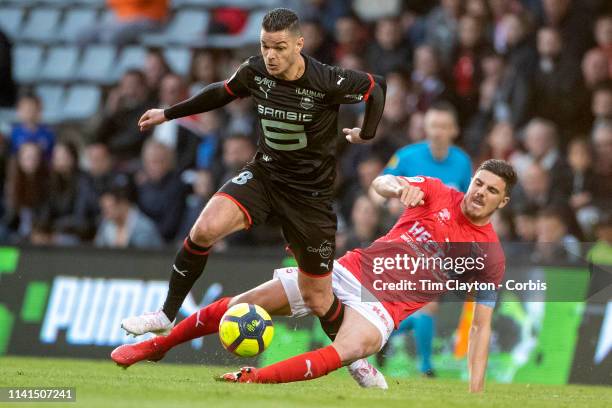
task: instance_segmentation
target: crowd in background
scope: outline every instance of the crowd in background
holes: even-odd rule
[[[387,82],[386,107],[374,141],[366,145],[348,145],[338,132],[338,176],[336,182],[336,207],[339,219],[338,252],[370,243],[392,224],[401,208],[392,202],[382,205],[369,194],[369,183],[397,160],[396,152],[409,145],[428,144],[448,149],[453,144],[465,152],[473,169],[489,157],[510,160],[520,177],[509,207],[494,217],[495,227],[502,240],[528,243],[557,242],[563,245],[596,239],[597,224],[608,223],[612,190],[612,11],[606,1],[548,0],[459,0],[386,2],[383,8],[365,0],[290,1],[301,17],[305,45],[304,52],[328,64],[385,75]],[[75,128],[50,127],[41,122],[41,100],[22,86],[15,104],[19,120],[2,137],[0,242],[63,245],[90,244],[115,247],[158,247],[182,241],[211,195],[253,157],[258,137],[255,111],[249,98],[236,100],[222,109],[168,122],[149,132],[140,132],[136,121],[147,108],[172,106],[210,83],[228,78],[244,59],[258,50],[193,49],[190,73],[186,78],[172,72],[160,49],[150,49],[141,69],[130,69],[106,93],[104,105],[97,116]],[[425,131],[425,114],[432,105],[442,99],[456,107],[458,134],[433,135]],[[273,225],[235,234],[216,247],[220,250],[233,245],[265,245],[283,242],[278,228]],[[364,103],[340,108],[340,128],[360,126]],[[230,34],[244,19],[242,10],[222,14],[219,23]],[[93,32],[82,41],[130,41],[130,37],[100,39]],[[0,87],[0,100],[11,100],[9,87]]]

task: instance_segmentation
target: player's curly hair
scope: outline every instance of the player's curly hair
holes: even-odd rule
[[[268,32],[275,32],[287,30],[295,34],[301,34],[299,19],[295,12],[286,8],[275,8],[267,13],[264,17],[262,23],[262,28]]]
[[[485,170],[490,172],[498,176],[504,180],[506,185],[505,192],[508,197],[512,189],[517,182],[517,175],[512,165],[507,162],[503,160],[495,159],[490,159],[485,161],[480,165],[476,171]]]

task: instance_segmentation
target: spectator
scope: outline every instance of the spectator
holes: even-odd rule
[[[0,82],[0,108],[13,107],[16,101],[17,88],[13,79],[12,64],[12,46],[11,42],[1,29],[0,32],[0,78],[3,78]]]
[[[238,174],[239,170],[243,168],[245,164],[253,159],[255,154],[255,147],[249,137],[240,134],[236,134],[226,139],[223,144],[222,158],[223,172],[218,179],[220,182],[224,182],[234,177]]]
[[[383,173],[409,177],[412,176],[423,175],[440,178],[443,183],[460,191],[466,192],[471,179],[472,165],[470,160],[466,153],[458,147],[453,145],[453,140],[457,138],[459,131],[456,113],[452,105],[445,102],[440,102],[430,107],[425,116],[425,130],[427,141],[407,146],[401,149],[392,157]]]
[[[526,150],[526,154],[517,154],[512,156],[512,162],[519,176],[530,164],[537,163],[552,176],[552,183],[557,191],[568,196],[570,190],[569,169],[560,149],[556,127],[552,122],[538,118],[534,118],[529,122],[524,131],[524,138],[523,143]]]
[[[565,52],[574,58],[579,57],[590,47],[592,43],[590,27],[592,26],[592,20],[587,9],[582,1],[568,0],[542,0],[543,12],[543,24],[553,27],[560,33]]]
[[[117,166],[122,170],[132,170],[136,165],[144,140],[148,134],[140,132],[137,124],[140,117],[147,109],[154,106],[147,100],[148,92],[145,75],[140,70],[128,70],[122,77],[118,86],[110,91],[106,103],[105,111],[100,125],[96,131],[95,141],[106,144],[117,161]]]
[[[612,81],[608,81],[601,83],[593,90],[592,97],[591,108],[595,124],[612,119]]]
[[[551,181],[551,175],[540,165],[536,163],[532,163],[525,168],[519,175],[519,182],[517,186],[513,191],[511,201],[514,209],[526,206],[532,207],[538,211],[547,207],[551,206],[560,208],[567,205],[568,195],[564,192],[557,189]]]
[[[191,228],[194,224],[203,209],[215,192],[216,188],[213,175],[211,171],[201,169],[196,171],[190,172],[188,178],[192,185],[192,193],[187,196],[184,214],[176,236],[180,240],[189,234]]]
[[[411,48],[406,42],[402,40],[402,31],[399,19],[392,17],[388,17],[377,21],[374,36],[374,40],[367,49],[367,59],[370,69],[377,74],[385,76],[390,72],[400,69],[409,69],[411,58]]]
[[[597,18],[594,29],[594,34],[598,49],[602,51],[606,57],[608,66],[608,74],[612,79],[612,14],[606,14]]]
[[[459,18],[462,13],[462,2],[459,0],[441,0],[440,5],[432,10],[426,17],[426,38],[425,42],[432,45],[439,54],[442,62],[446,65],[450,65],[452,51],[457,41],[458,24]]]
[[[165,242],[170,242],[174,239],[184,212],[185,204],[186,188],[175,169],[173,158],[173,152],[165,145],[151,139],[144,145],[142,153],[142,169],[137,176],[137,201],[139,207],[145,215],[154,221],[160,234]]]
[[[302,20],[300,23],[301,30],[304,37],[304,45],[303,52],[326,64],[331,64],[334,62],[333,45],[333,41],[328,36],[317,19],[311,19],[307,20]]]
[[[47,195],[46,193],[47,169],[43,160],[42,151],[39,145],[31,142],[26,142],[20,145],[15,159],[10,162],[5,191],[5,204],[6,209],[2,223],[4,230],[1,237],[4,241],[14,235],[16,240],[24,239],[30,235],[34,220],[39,217],[42,208],[45,204]]]
[[[360,23],[356,17],[352,15],[345,15],[336,20],[334,32],[336,46],[334,52],[334,59],[337,61],[341,59],[348,54],[355,54],[359,55],[363,53],[366,44],[365,37],[365,33]]]
[[[562,129],[569,131],[573,130],[581,113],[575,100],[576,93],[580,91],[581,81],[580,72],[577,68],[577,64],[571,60],[569,56],[562,55],[563,51],[567,45],[563,43],[559,31],[550,27],[545,27],[538,30],[537,47],[539,58],[538,65],[532,79],[531,90],[532,106],[531,113],[532,117],[540,117],[551,120]],[[562,146],[566,144],[568,135],[564,134]]]
[[[501,23],[503,26],[503,46],[499,51],[506,56],[508,66],[515,71],[529,73],[535,69],[537,61],[537,54],[530,33],[530,28],[527,15],[516,13],[509,13],[503,16]]]
[[[514,211],[513,222],[517,239],[520,243],[528,245],[535,242],[536,238],[536,228],[537,210],[534,206],[522,205]]]
[[[178,120],[168,121],[154,128],[152,136],[155,140],[166,145],[174,152],[175,156],[176,169],[180,172],[188,168],[194,168],[196,161],[197,148],[200,141],[197,131],[197,124],[195,118],[191,117],[186,117]],[[172,73],[168,73],[162,78],[159,90],[159,99],[161,107],[166,108],[176,104],[187,99],[187,88],[186,84],[180,76]]]
[[[164,243],[155,226],[154,222],[141,212],[135,204],[134,195],[134,189],[126,175],[120,175],[115,178],[109,188],[102,193],[99,204],[102,211],[103,218],[95,238],[95,245],[99,247],[126,248],[159,248]]]
[[[195,115],[198,133],[201,138],[197,148],[196,157],[196,167],[202,169],[207,169],[215,171],[219,165],[218,160],[219,147],[223,135],[221,127],[223,124],[220,111],[215,110]]]
[[[152,48],[147,51],[145,58],[143,70],[146,80],[147,87],[149,90],[149,98],[152,104],[157,104],[159,96],[157,90],[163,78],[172,71],[166,60],[161,49],[157,48]]]
[[[78,41],[81,47],[94,42],[109,43],[121,46],[138,41],[141,34],[161,29],[162,28],[168,16],[169,8],[169,0],[150,0],[146,1],[138,0],[106,0],[107,6],[113,13],[113,19],[107,22],[100,23],[83,31],[78,37]]]
[[[478,104],[478,84],[482,81],[481,62],[486,46],[483,39],[482,25],[477,18],[469,15],[464,15],[459,21],[458,42],[453,52],[451,70],[452,86],[452,90],[456,100],[456,105],[459,106],[459,118],[460,124],[463,124],[476,112]]]
[[[23,143],[35,143],[40,147],[46,160],[50,160],[55,141],[55,134],[48,126],[41,124],[42,103],[38,97],[32,94],[27,94],[19,98],[17,106],[17,115],[19,122],[12,127],[10,134],[10,151],[13,156],[20,148]]]
[[[100,143],[95,143],[86,147],[85,152],[87,168],[78,189],[78,193],[75,207],[75,211],[81,227],[81,235],[83,239],[88,240],[92,238],[95,234],[95,228],[99,222],[100,214],[99,200],[103,192],[108,190],[118,175],[114,170],[114,161],[107,146]]]
[[[83,176],[79,169],[79,160],[77,148],[73,143],[67,142],[60,142],[54,147],[49,180],[49,189],[44,212],[44,219],[51,228],[54,234],[57,234],[57,239],[63,239],[73,243],[78,242],[78,236],[81,232],[80,228],[82,227],[76,214],[76,204],[79,186],[83,183]]]
[[[580,256],[580,244],[577,238],[570,234],[565,220],[567,219],[566,214],[562,211],[553,208],[549,208],[539,211],[536,222],[536,245],[535,250],[532,254],[532,260],[536,262],[550,263],[575,262],[579,260]]]
[[[610,206],[610,197],[612,197],[612,183],[609,181],[612,180],[612,120],[606,120],[596,124],[594,128],[592,138],[595,154],[594,166],[593,167],[595,179],[594,184],[593,203],[601,210],[609,210]]]
[[[588,51],[583,57],[581,65],[582,75],[584,83],[588,90],[596,89],[597,85],[611,78],[609,71],[607,56],[600,48],[595,48]]]
[[[442,78],[440,64],[434,49],[430,46],[426,45],[421,45],[415,50],[414,67],[411,75],[411,79],[418,99],[417,105],[419,110],[426,111],[433,102],[440,97],[446,90],[446,86]]]
[[[352,209],[352,216],[351,214],[352,226],[348,231],[343,250],[338,253],[342,253],[347,250],[355,248],[364,248],[370,245],[380,234],[380,216],[378,208],[367,195],[361,195],[356,199]]]
[[[221,80],[219,69],[218,70],[219,59],[211,49],[200,49],[195,51],[192,57],[189,73],[190,94],[193,94],[200,90],[205,86]]]
[[[597,219],[598,211],[593,205],[594,176],[592,170],[592,156],[589,143],[586,139],[579,138],[575,138],[568,144],[568,160],[571,170],[571,177],[572,187],[569,202],[571,209],[575,212],[578,223],[584,233],[588,236],[592,236],[593,227]]]
[[[511,125],[506,122],[499,122],[494,125],[487,136],[479,158],[479,164],[489,159],[512,160],[512,158],[517,152],[516,140],[514,136],[514,131]]]
[[[341,194],[339,202],[339,214],[345,219],[350,219],[354,204],[359,197],[365,194],[368,194],[372,181],[379,175],[384,168],[384,163],[375,155],[364,158],[357,166],[357,184],[354,179],[349,179],[349,183],[344,186],[345,190]]]

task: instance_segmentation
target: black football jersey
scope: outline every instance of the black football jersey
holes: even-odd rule
[[[268,170],[270,179],[303,192],[325,195],[330,194],[335,177],[335,155],[338,138],[337,122],[339,105],[344,104],[356,103],[367,100],[374,85],[373,77],[369,74],[324,64],[304,54],[305,64],[305,72],[299,79],[292,81],[281,80],[267,73],[262,56],[252,57],[245,61],[225,84],[226,89],[230,94],[240,97],[252,96],[256,105],[260,134],[256,159],[264,169]]]

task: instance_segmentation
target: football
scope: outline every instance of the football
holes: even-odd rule
[[[223,316],[220,322],[219,331],[219,337],[225,349],[234,354],[241,357],[253,357],[263,352],[271,343],[274,333],[274,327],[270,316],[261,306],[245,303],[240,303],[229,308]]]

